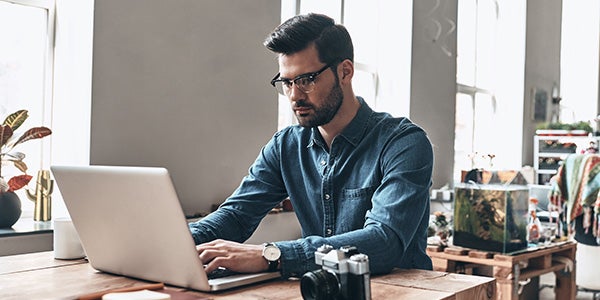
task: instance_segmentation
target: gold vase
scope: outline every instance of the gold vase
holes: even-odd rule
[[[50,170],[40,170],[37,174],[36,181],[36,185],[35,192],[31,193],[29,189],[26,189],[27,197],[35,203],[34,212],[34,221],[47,221],[51,220],[51,195],[53,188],[53,181],[50,177]]]

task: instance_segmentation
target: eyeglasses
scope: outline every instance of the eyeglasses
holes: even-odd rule
[[[292,79],[279,78],[280,72],[272,79],[270,83],[281,95],[288,96],[294,84],[301,92],[305,93],[309,93],[313,91],[315,87],[315,81],[317,76],[319,75],[332,65],[328,64],[316,72],[302,74]]]

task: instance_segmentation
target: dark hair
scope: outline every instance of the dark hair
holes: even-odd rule
[[[305,15],[298,15],[289,19],[274,29],[266,39],[264,45],[270,50],[276,53],[287,55],[293,54],[305,49],[314,42],[321,62],[330,64],[342,61],[346,59],[353,61],[353,46],[351,38],[346,28],[342,25],[338,24],[331,18],[322,14],[309,13]]]

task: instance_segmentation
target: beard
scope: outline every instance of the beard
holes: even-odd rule
[[[308,128],[325,125],[331,121],[337,113],[343,102],[343,93],[338,81],[338,79],[327,96],[322,106],[318,107],[312,106],[314,114],[296,114],[296,117],[300,126]],[[298,101],[296,104],[297,107],[310,106],[305,103],[305,101]]]

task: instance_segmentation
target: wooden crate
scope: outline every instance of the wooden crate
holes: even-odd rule
[[[526,249],[517,253],[507,254],[457,247],[440,248],[436,247],[429,247],[426,252],[431,257],[436,271],[472,274],[474,269],[480,267],[491,267],[493,271],[491,275],[496,279],[498,299],[518,299],[520,283],[547,273],[554,272],[556,276],[556,282],[555,287],[556,299],[575,299],[576,290],[575,279],[575,256],[577,243],[571,241],[567,241],[546,246]]]

